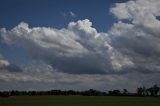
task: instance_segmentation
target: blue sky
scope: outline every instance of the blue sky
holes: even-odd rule
[[[121,89],[126,88],[130,91],[135,91],[136,88],[140,86],[151,86],[154,84],[160,85],[160,58],[159,60],[160,52],[160,30],[159,32],[160,24],[159,18],[160,16],[160,1],[158,0],[153,1],[149,0],[0,0],[0,86],[0,90],[31,90],[68,89],[84,90],[92,88],[100,90]]]
[[[99,31],[107,31],[115,20],[111,15],[109,12],[109,8],[113,6],[115,2],[122,2],[127,0],[93,0],[95,1],[87,0],[38,0],[12,0],[13,1],[7,0],[1,0],[0,3],[0,15],[1,13],[0,21],[0,25],[1,27],[12,28],[16,25],[22,21],[29,23],[30,23],[30,26],[46,26],[60,28],[67,26],[67,25],[70,21],[74,21],[82,19],[89,19],[93,22],[93,26]],[[69,13],[69,12],[73,12],[76,16],[77,17],[71,17]]]

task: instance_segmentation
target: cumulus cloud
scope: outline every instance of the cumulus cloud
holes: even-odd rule
[[[34,51],[34,48],[40,49],[42,48],[47,50],[48,49],[53,50],[53,49],[55,50],[51,52],[55,52],[56,56],[57,55],[74,56],[75,54],[79,54],[87,52],[79,43],[75,41],[76,37],[71,31],[64,29],[59,30],[55,29],[42,27],[43,28],[38,27],[31,29],[29,28],[27,23],[21,22],[18,26],[14,28],[10,31],[6,31],[6,29],[2,29],[1,32],[2,38],[3,36],[3,41],[8,44],[15,44],[19,45],[22,44],[22,46],[26,48],[29,52]]]
[[[13,46],[11,45],[16,45],[26,49],[32,58],[38,60],[42,60],[56,68],[67,73],[83,74],[88,73],[93,74],[110,73],[112,69],[119,70],[124,66],[126,66],[129,64],[124,61],[129,61],[129,59],[120,57],[121,55],[118,51],[114,50],[110,44],[110,38],[109,38],[107,33],[98,33],[96,29],[92,27],[92,23],[87,19],[83,20],[80,20],[76,22],[70,22],[67,28],[59,29],[40,27],[29,28],[28,24],[23,22],[11,30],[9,31],[4,28],[1,29],[1,38],[2,38],[1,42]],[[113,65],[114,67],[111,66]]]
[[[0,29],[0,43],[2,43],[11,46],[17,46],[25,49],[28,53],[31,59],[37,62],[38,64],[31,63],[29,66],[25,65],[23,66],[23,70],[21,73],[17,72],[12,73],[10,72],[1,71],[0,78],[1,80],[8,81],[14,80],[27,82],[28,81],[50,83],[57,83],[61,84],[70,83],[74,83],[78,84],[77,87],[87,85],[93,82],[96,88],[96,82],[100,88],[104,84],[113,87],[127,84],[131,87],[145,84],[145,86],[147,81],[149,86],[153,83],[158,83],[159,79],[160,60],[159,55],[160,57],[160,35],[159,29],[160,27],[160,22],[157,18],[160,14],[160,10],[159,8],[160,4],[159,0],[151,1],[153,0],[135,0],[133,1],[128,1],[124,3],[118,3],[110,9],[110,12],[117,18],[118,22],[113,24],[112,28],[106,32],[98,32],[92,25],[92,23],[89,19],[79,20],[76,22],[70,22],[67,28],[58,29],[46,27],[36,27],[30,28],[27,23],[22,22],[17,26],[10,30],[3,28]],[[10,62],[0,57],[0,67],[10,66]],[[75,14],[70,12],[73,16]]]
[[[124,68],[126,68],[134,66],[134,63],[127,56],[123,56],[119,51],[115,49],[112,45],[111,39],[108,33],[101,32],[97,32],[97,30],[96,29],[92,27],[92,22],[89,21],[91,20],[86,19],[84,20],[80,20],[76,22],[71,22],[69,23],[67,28],[59,29],[40,27],[29,28],[28,24],[23,22],[11,30],[10,31],[3,28],[1,30],[1,38],[2,38],[1,42],[13,46],[11,45],[16,45],[26,49],[32,58],[41,60],[66,73],[83,74],[100,74],[118,72],[123,72]]]
[[[154,1],[150,0],[137,0],[133,1],[129,1],[125,3],[118,3],[110,10],[119,20],[119,22],[114,24],[109,33],[111,37],[112,45],[113,46],[124,55],[130,58],[131,61],[135,64],[134,66],[135,70],[143,71],[146,72],[148,71],[159,72],[159,57],[160,51],[159,53],[160,42],[159,44],[160,38],[160,33],[158,29],[160,28],[160,22],[156,17],[160,15],[159,13],[160,9],[158,7],[160,6],[160,2],[157,0]]]

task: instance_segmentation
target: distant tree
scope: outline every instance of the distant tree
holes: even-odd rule
[[[159,91],[160,91],[160,89],[157,85],[153,85],[155,86],[149,88],[148,91],[150,92],[151,96],[157,96]]]
[[[160,91],[160,87],[159,87],[156,85],[153,86],[155,96],[158,96],[158,92]]]
[[[114,95],[114,96],[118,95],[122,95],[121,94],[120,90],[115,90],[107,92],[110,94],[108,95]]]
[[[127,89],[123,89],[123,95],[128,95],[128,93]]]
[[[0,97],[9,97],[10,96],[10,92],[4,91],[5,92],[0,92]]]
[[[145,86],[143,86],[142,89],[142,94],[143,96],[147,96],[148,94],[147,90]]]
[[[143,92],[143,88],[142,87],[138,87],[140,88],[137,88],[137,95],[142,96]]]
[[[144,86],[142,87],[137,88],[137,94],[140,96],[148,96],[149,95],[148,91],[149,92],[152,94],[153,93],[153,89],[151,88],[152,89],[148,89]]]

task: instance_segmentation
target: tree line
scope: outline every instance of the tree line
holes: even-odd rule
[[[18,96],[27,95],[31,96],[38,95],[67,95],[65,96],[70,95],[74,95],[91,96],[160,96],[160,87],[156,85],[153,86],[148,88],[147,88],[143,86],[144,87],[141,87],[137,88],[137,92],[135,93],[131,93],[127,91],[129,90],[125,89],[121,90],[123,91],[117,90],[113,90],[106,92],[99,91],[97,90],[91,89],[84,91],[66,90],[68,91],[58,90],[42,91],[19,91],[15,90],[9,91],[0,91],[0,97]]]

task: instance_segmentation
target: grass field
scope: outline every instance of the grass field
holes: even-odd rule
[[[102,96],[67,96],[17,96],[13,97],[5,98],[0,98],[0,106],[160,106],[160,98],[152,97],[120,97]]]

